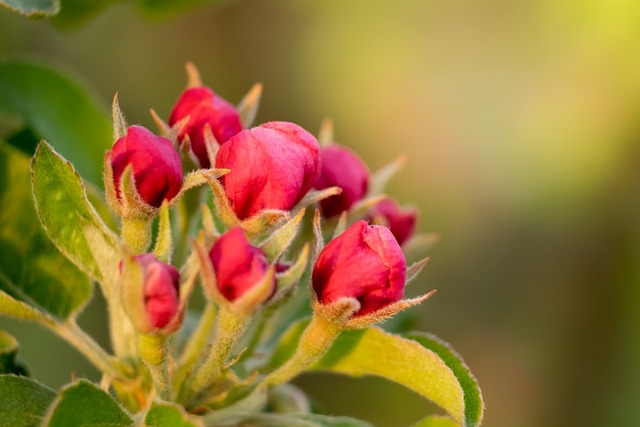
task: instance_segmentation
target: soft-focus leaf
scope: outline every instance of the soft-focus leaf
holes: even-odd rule
[[[249,417],[249,425],[253,425],[265,427],[371,427],[371,423],[347,417],[338,417],[316,414],[260,414],[255,416]]]
[[[113,144],[110,115],[89,86],[78,75],[68,70],[64,70],[41,61],[13,59],[0,61],[0,112],[17,116],[22,122],[22,126],[30,129],[41,139],[46,139],[61,153],[75,164],[83,177],[97,184],[102,182],[102,168],[104,152]]]
[[[64,0],[63,2],[61,11],[51,20],[56,26],[63,28],[75,28],[83,24],[104,10],[108,6],[120,0]]]
[[[61,251],[81,269],[95,279],[101,279],[100,262],[104,260],[116,258],[115,238],[107,228],[93,207],[88,201],[81,178],[75,171],[72,165],[55,152],[49,144],[42,142],[38,148],[32,162],[32,175],[33,193],[38,214],[42,224],[51,239]],[[84,231],[85,227],[91,227],[101,233],[104,238],[102,246],[99,251],[102,255],[97,259],[93,256],[96,249],[92,245],[100,240],[95,238],[89,243]]]
[[[0,330],[0,374],[12,374],[28,376],[26,368],[21,362],[17,360],[17,354],[19,347],[18,341],[11,335],[4,330]]]
[[[410,427],[458,427],[458,425],[455,421],[448,417],[438,416],[434,416],[423,419]]]
[[[60,0],[0,0],[0,4],[13,11],[31,18],[42,18],[51,16],[57,14],[60,9]]]
[[[330,350],[321,360],[311,367],[312,370],[337,372],[352,376],[375,375],[405,386],[440,406],[462,426],[478,426],[482,416],[482,400],[477,384],[458,355],[432,336],[418,334],[406,335],[410,339],[390,334],[376,327],[364,330],[353,330],[343,332],[334,343]],[[300,336],[308,321],[302,321],[292,325],[283,336],[268,366],[268,370],[275,369],[291,357],[295,350]]]
[[[54,399],[56,395],[54,391],[32,379],[24,377],[20,377],[12,375],[0,375],[0,427],[26,427],[39,426],[49,406]]]
[[[50,241],[38,220],[31,195],[31,186],[29,168],[29,158],[18,150],[5,144],[0,144],[0,224],[0,290],[6,293],[0,300],[0,313],[36,320],[41,316],[37,313],[12,300],[17,300],[36,307],[61,318],[66,318],[79,311],[89,299],[92,289],[88,278],[71,263]]]
[[[185,413],[184,409],[178,405],[170,403],[161,403],[155,402],[151,407],[147,413],[144,420],[145,425],[151,427],[196,427],[203,426],[201,422],[193,417]]]
[[[45,421],[41,426],[52,427],[86,426],[97,427],[116,427],[133,426],[133,421],[129,414],[106,392],[87,380],[80,380],[63,388],[60,394],[49,410]]]
[[[206,4],[216,5],[216,6],[230,3],[231,0],[184,0],[180,1],[170,0],[137,0],[141,11],[147,16],[153,18],[167,18],[195,7]]]

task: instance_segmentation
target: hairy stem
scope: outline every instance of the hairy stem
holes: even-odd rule
[[[305,370],[312,364],[323,356],[328,350],[341,331],[341,327],[329,321],[318,315],[314,315],[311,321],[301,336],[295,353],[285,364],[265,377],[260,385],[265,386],[272,386],[282,384],[290,380]]]

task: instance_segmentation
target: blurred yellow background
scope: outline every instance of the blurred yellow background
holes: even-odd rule
[[[412,296],[437,287],[438,294],[417,310],[416,328],[432,332],[451,343],[463,356],[482,387],[487,408],[484,425],[494,427],[571,426],[639,426],[640,354],[640,3],[636,0],[554,0],[344,1],[247,0],[229,2],[223,7],[205,6],[165,21],[146,20],[130,5],[119,2],[77,30],[59,30],[46,21],[31,21],[0,9],[0,54],[38,54],[68,65],[94,84],[106,106],[117,90],[128,121],[154,127],[148,111],[151,106],[165,118],[186,82],[183,63],[194,60],[206,84],[235,104],[256,81],[265,85],[258,121],[291,120],[315,133],[325,115],[334,118],[337,142],[353,147],[374,170],[404,152],[410,159],[406,167],[392,182],[388,193],[421,209],[420,231],[438,233],[441,241],[430,252],[431,262],[408,292]],[[313,375],[298,380],[328,413],[358,416],[379,426],[400,427],[414,422],[435,408],[398,386],[375,379],[346,379]],[[57,388],[72,374],[96,376],[73,350],[40,329],[1,319],[22,343],[22,355],[32,367],[36,378]],[[93,302],[90,317],[100,319],[100,304]],[[105,333],[96,320],[86,328]]]

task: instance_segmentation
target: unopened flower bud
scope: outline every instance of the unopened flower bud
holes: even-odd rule
[[[121,197],[120,181],[125,170],[128,165],[132,166],[137,192],[146,204],[156,208],[160,207],[164,199],[171,200],[178,194],[183,182],[182,168],[180,157],[169,139],[157,136],[142,126],[129,126],[126,135],[118,139],[109,153],[107,158],[111,166],[113,177],[113,183],[118,201]]]
[[[390,230],[400,245],[404,243],[414,234],[417,220],[417,210],[412,208],[402,209],[394,199],[384,199],[377,204],[371,211],[370,217],[374,223],[388,226]]]
[[[168,325],[170,321],[174,319],[178,313],[179,309],[179,272],[174,266],[161,262],[152,253],[146,253],[134,257],[134,261],[142,268],[143,274],[143,284],[141,297],[144,299],[144,311],[146,315],[146,322],[139,322],[148,324],[151,328],[144,328],[143,332],[149,332],[153,329],[161,329]]]
[[[269,263],[263,251],[255,246],[250,245],[243,232],[241,227],[236,226],[225,233],[215,242],[209,254],[216,278],[217,288],[227,301],[232,302],[240,298],[255,287],[261,284],[269,269]],[[276,282],[274,277],[265,299],[273,295],[276,288]]]
[[[406,276],[406,261],[402,251],[389,229],[383,226],[367,225],[366,221],[360,220],[326,245],[320,253],[312,274],[312,285],[320,305],[329,305],[347,297],[359,301],[360,308],[353,316],[361,316],[378,310],[401,300],[403,296]]]
[[[226,193],[238,218],[245,219],[266,209],[291,210],[313,186],[317,180],[320,168],[319,147],[317,140],[309,133],[295,124],[284,122],[270,122],[260,126],[240,132],[221,146],[216,158],[216,167],[230,169],[229,173],[222,178]]]
[[[243,128],[239,113],[233,105],[213,92],[210,88],[203,86],[186,89],[178,99],[169,117],[169,125],[173,126],[186,117],[190,118],[177,137],[181,142],[185,135],[189,135],[192,149],[200,163],[201,167],[206,168],[211,167],[206,147],[204,133],[205,125],[209,125],[214,136],[219,143],[223,144],[231,137],[240,132]]]
[[[322,166],[320,175],[314,187],[321,190],[329,187],[336,186],[342,189],[341,193],[320,201],[320,206],[323,216],[329,218],[340,214],[344,211],[348,211],[354,204],[365,196],[368,188],[369,178],[369,172],[366,166],[358,156],[347,148],[336,144],[332,144],[321,149]]]

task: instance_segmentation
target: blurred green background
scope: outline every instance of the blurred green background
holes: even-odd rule
[[[337,142],[353,147],[374,170],[401,153],[408,154],[409,164],[392,182],[388,193],[421,209],[420,231],[438,233],[441,241],[430,252],[431,262],[408,292],[412,296],[437,287],[437,295],[418,309],[416,328],[437,334],[460,351],[482,387],[486,404],[485,426],[640,426],[638,395],[640,384],[640,3],[635,0],[551,0],[347,1],[244,0],[228,2],[222,7],[205,5],[167,20],[147,19],[126,3],[117,3],[77,29],[61,30],[48,21],[33,21],[0,9],[0,54],[36,54],[72,67],[95,86],[106,107],[117,90],[127,121],[154,127],[147,109],[154,107],[165,118],[186,82],[183,66],[187,59],[196,62],[205,83],[232,102],[238,102],[255,81],[264,83],[264,94],[258,121],[291,120],[315,133],[325,115],[334,118]],[[401,387],[375,379],[352,379],[315,375],[298,380],[328,413],[358,416],[380,426],[398,427],[412,423],[434,409]],[[96,379],[96,374],[75,351],[42,329],[1,318],[0,323],[22,342],[21,356],[31,365],[35,377],[55,388],[68,381],[72,373]],[[104,337],[103,312],[97,295],[83,319],[87,329]]]

